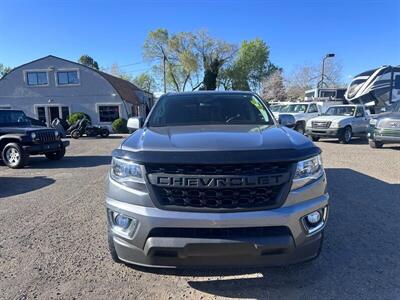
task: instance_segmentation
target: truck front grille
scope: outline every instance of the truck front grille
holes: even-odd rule
[[[41,130],[36,132],[37,136],[41,143],[49,143],[57,141],[54,130]]]
[[[330,127],[331,123],[330,121],[312,121],[312,128],[322,129],[326,129]]]
[[[154,201],[162,208],[170,210],[211,211],[221,212],[270,209],[280,206],[284,187],[288,184],[290,176],[290,164],[276,163],[271,164],[247,164],[223,165],[147,165],[146,170],[152,184],[151,186],[154,194]],[[241,181],[242,185],[237,186],[199,185],[191,185],[190,183],[198,183],[201,177],[206,183],[213,179],[213,175],[222,180],[236,176],[251,176],[246,178],[255,178],[272,176],[278,174],[284,174],[284,181],[276,182],[267,180],[260,183]],[[163,176],[163,180],[166,180],[166,185],[157,185],[152,175],[158,175]],[[189,183],[186,185],[182,185],[183,178],[188,179]],[[175,184],[168,185],[169,179],[180,184]]]

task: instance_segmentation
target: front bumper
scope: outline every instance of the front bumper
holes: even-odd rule
[[[310,236],[303,225],[302,218],[311,212],[328,207],[329,196],[326,192],[326,180],[325,176],[316,182],[290,193],[283,207],[275,209],[259,211],[223,213],[184,212],[162,210],[156,207],[143,206],[119,201],[109,196],[106,202],[107,210],[117,212],[137,220],[138,224],[135,231],[128,234],[122,234],[111,226],[109,217],[109,230],[118,256],[122,261],[139,265],[159,267],[214,266],[281,266],[308,260],[317,256],[320,250],[322,239],[322,229]],[[197,234],[203,230],[255,228],[267,228],[270,233],[263,236],[244,236],[232,238],[208,238]],[[164,235],[152,234],[159,229],[163,229],[168,232]],[[196,232],[195,235],[177,234],[171,232]],[[146,196],[139,193],[130,197]],[[116,183],[110,182],[111,187]],[[170,233],[167,228],[172,228]]]
[[[337,138],[341,135],[342,131],[342,129],[341,128],[335,129],[322,129],[310,128],[306,128],[306,135],[312,136],[323,137]]]
[[[56,142],[43,144],[31,145],[23,146],[24,151],[25,151],[30,154],[42,154],[50,152],[54,152],[66,147],[69,146],[70,142],[68,141],[58,141]]]
[[[400,143],[400,130],[398,129],[377,128],[373,128],[372,130],[371,128],[368,134],[368,138],[371,140],[380,142],[385,143]]]

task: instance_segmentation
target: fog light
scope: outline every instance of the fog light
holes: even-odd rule
[[[328,215],[328,206],[325,206],[325,207],[316,211],[310,213],[301,218],[301,221],[305,230],[306,230],[308,236],[312,235],[322,230],[325,226],[327,221]]]
[[[121,214],[115,214],[114,217],[114,224],[119,227],[123,229],[127,229],[129,226],[131,221],[132,220],[127,217]]]
[[[307,220],[310,224],[314,225],[320,222],[321,219],[321,215],[319,211],[314,211],[316,212],[313,212],[307,215]]]

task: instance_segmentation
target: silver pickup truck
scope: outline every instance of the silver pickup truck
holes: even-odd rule
[[[349,143],[353,137],[367,137],[367,134],[369,122],[369,118],[363,106],[361,105],[336,105],[330,107],[322,116],[316,117],[309,120],[306,125],[306,135],[312,138],[313,141],[317,141],[321,138],[338,138],[341,143]]]
[[[148,266],[167,267],[268,265],[272,266],[292,264],[316,258],[321,250],[324,229],[328,216],[328,203],[327,182],[320,155],[321,150],[306,137],[282,125],[288,125],[284,119],[295,121],[292,116],[280,117],[280,125],[275,119],[269,109],[257,95],[250,92],[206,92],[168,94],[161,96],[144,124],[137,118],[128,119],[128,127],[137,130],[114,151],[108,182],[106,201],[108,224],[108,239],[111,256],[115,261]]]

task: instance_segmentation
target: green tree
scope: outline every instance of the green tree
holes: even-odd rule
[[[269,48],[263,40],[257,38],[257,39],[250,41],[243,41],[239,50],[237,56],[232,65],[228,68],[227,73],[231,80],[232,89],[251,90],[259,92],[261,88],[261,81],[278,68],[269,61]]]
[[[79,58],[78,63],[79,63],[92,68],[98,70],[99,70],[99,66],[97,62],[93,58],[88,55],[83,55]]]
[[[144,90],[148,92],[150,92],[155,91],[155,90],[157,87],[156,80],[150,74],[146,73],[142,73],[134,78],[132,81],[135,85]]]
[[[11,72],[12,68],[10,67],[4,66],[4,65],[0,63],[0,79],[6,75]]]
[[[198,56],[194,48],[194,42],[195,38],[192,33],[182,32],[171,35],[169,33],[166,29],[157,29],[157,30],[149,32],[143,47],[143,55],[146,60],[156,63],[154,70],[158,75],[158,77],[163,78],[165,63],[165,78],[168,88],[178,91],[182,91],[186,90],[189,84],[194,85],[195,84],[196,75],[199,69]]]

